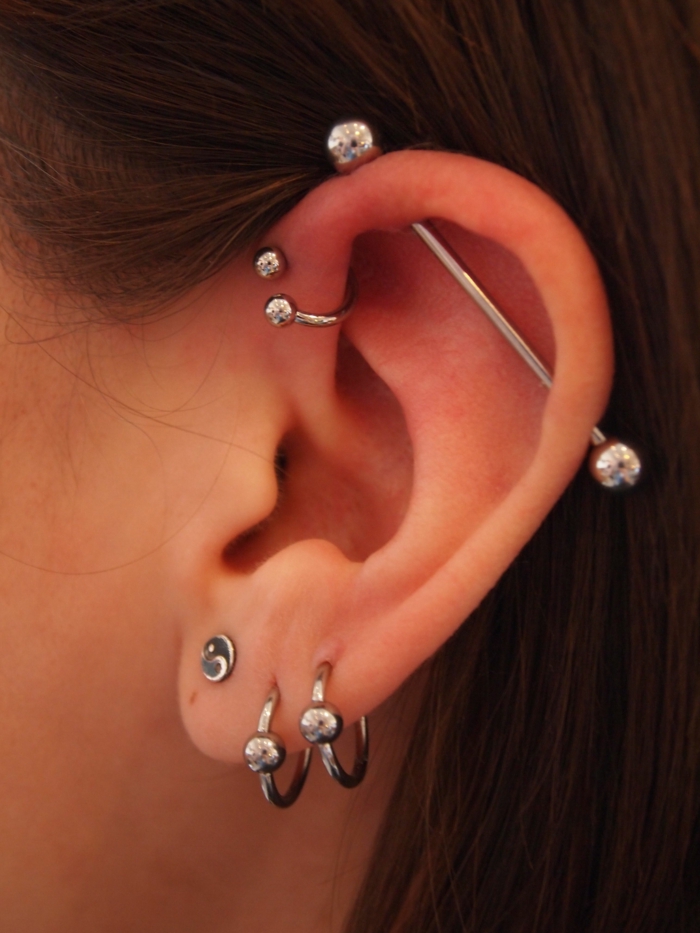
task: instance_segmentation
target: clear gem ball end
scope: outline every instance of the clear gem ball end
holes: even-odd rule
[[[336,739],[342,730],[342,721],[338,715],[325,707],[311,707],[303,713],[300,722],[300,731],[306,740],[315,744],[321,742],[331,742]]]
[[[250,768],[255,772],[270,773],[278,769],[283,764],[285,756],[285,748],[269,735],[259,734],[250,738],[246,744],[244,751],[244,757]]]
[[[269,249],[260,252],[256,255],[254,263],[255,270],[262,278],[271,278],[279,274],[281,270],[281,263],[277,253],[273,250]]]
[[[337,165],[341,165],[355,161],[370,152],[374,145],[372,130],[364,123],[357,121],[341,123],[333,127],[329,136],[327,144],[329,153],[333,162]]]
[[[642,470],[641,461],[634,449],[619,441],[611,440],[593,450],[590,461],[591,471],[595,479],[603,486],[610,489],[621,490],[629,489],[636,485],[641,476]]]
[[[275,296],[267,302],[265,309],[265,313],[268,320],[273,326],[282,327],[292,323],[296,315],[296,311],[291,302],[285,296]]]

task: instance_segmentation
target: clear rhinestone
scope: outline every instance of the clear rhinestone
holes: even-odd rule
[[[591,460],[591,467],[594,478],[606,488],[615,489],[624,489],[633,487],[639,480],[642,468],[640,459],[633,449],[620,441],[609,441],[594,450]]]
[[[255,257],[254,266],[257,273],[264,278],[270,278],[279,274],[282,268],[279,256],[273,249],[260,251]]]
[[[296,310],[288,298],[278,295],[271,298],[267,303],[265,307],[265,314],[272,325],[278,327],[282,327],[293,322],[296,315]]]
[[[306,710],[303,714],[300,721],[300,730],[305,739],[311,743],[330,742],[337,738],[342,730],[342,721],[339,715],[324,707],[313,706]]]
[[[332,128],[327,145],[331,158],[336,165],[342,165],[356,160],[367,154],[372,148],[374,144],[372,133],[370,129],[365,123],[359,122],[340,123]]]
[[[285,760],[285,748],[269,734],[260,733],[251,737],[246,744],[244,751],[244,756],[250,768],[256,772],[270,773],[278,769]]]

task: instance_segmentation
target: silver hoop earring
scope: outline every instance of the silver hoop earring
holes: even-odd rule
[[[227,635],[219,634],[209,639],[205,644],[202,650],[200,659],[202,672],[209,681],[218,683],[229,677],[233,670],[235,664],[236,654],[234,643]]]
[[[475,303],[546,387],[551,389],[553,378],[551,372],[487,293],[456,252],[429,221],[412,223],[412,229]],[[637,484],[642,474],[642,460],[633,448],[615,438],[607,437],[596,425],[591,434],[592,449],[589,459],[589,469],[595,480],[605,488],[614,491],[627,491]],[[327,140],[326,149],[332,164],[339,173],[348,174],[382,155],[382,151],[370,126],[365,122],[357,120],[339,123],[333,127]]]
[[[244,748],[244,757],[250,769],[258,774],[264,796],[271,803],[280,808],[287,808],[296,801],[304,785],[308,773],[312,750],[307,749],[299,755],[297,766],[289,788],[285,794],[280,793],[276,785],[273,775],[284,763],[286,756],[286,748],[280,736],[270,730],[271,721],[280,696],[278,687],[274,685],[265,702],[259,719],[257,732],[249,738]]]
[[[356,751],[353,769],[351,773],[346,772],[340,763],[332,746],[343,730],[343,719],[337,708],[332,704],[325,701],[325,689],[332,665],[324,663],[317,672],[312,691],[312,703],[304,712],[300,718],[300,731],[305,740],[318,747],[323,763],[331,777],[344,787],[354,789],[364,778],[368,762],[369,746],[369,737],[367,719],[363,716],[356,724]]]
[[[338,308],[325,314],[314,314],[302,311],[298,308],[293,298],[288,295],[282,294],[273,295],[265,304],[265,314],[269,322],[274,326],[279,328],[298,323],[306,326],[321,327],[329,327],[335,325],[348,316],[355,301],[357,290],[355,278],[350,269],[343,303]]]

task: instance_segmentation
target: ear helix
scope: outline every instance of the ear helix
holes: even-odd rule
[[[434,226],[427,221],[412,223],[413,230],[547,388],[551,388],[553,378],[549,369],[484,289],[462,260]],[[633,447],[613,437],[607,437],[596,425],[591,434],[591,452],[589,458],[589,469],[595,480],[604,488],[614,491],[626,491],[635,486],[642,476],[642,465],[640,457]],[[363,121],[355,120],[336,124],[332,129],[327,140],[327,152],[336,170],[342,174],[348,174],[382,155],[382,151],[371,128]],[[331,326],[340,322],[349,312],[355,297],[355,284],[351,274],[348,280],[348,291],[341,307],[325,316],[300,312],[289,295],[278,294],[269,299],[264,308],[269,322],[279,328],[296,322],[312,326]],[[268,247],[256,254],[256,258],[265,252],[277,252]]]
[[[547,367],[504,314],[449,244],[429,222],[412,223],[412,229],[472,299],[548,389],[552,387],[552,376]],[[640,458],[632,447],[614,438],[609,438],[596,426],[591,433],[592,450],[589,459],[589,468],[594,478],[606,489],[621,491],[629,489],[636,485],[641,476],[642,466]],[[327,140],[327,151],[336,170],[344,175],[381,156],[382,151],[371,128],[364,121],[350,121],[334,125]]]

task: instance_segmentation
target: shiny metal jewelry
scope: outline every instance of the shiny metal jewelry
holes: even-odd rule
[[[332,162],[338,171],[342,173],[348,173],[382,154],[381,148],[375,143],[373,134],[369,126],[361,121],[347,121],[335,125],[330,132],[327,142],[327,149]]]
[[[236,654],[235,647],[231,639],[227,635],[219,634],[209,639],[205,644],[201,653],[201,666],[204,676],[210,681],[219,683],[229,677],[233,670],[235,664]]]
[[[325,701],[325,690],[331,667],[329,663],[324,663],[317,672],[312,691],[312,703],[300,716],[300,730],[306,741],[317,746],[327,771],[343,787],[352,788],[358,785],[364,778],[367,766],[369,749],[369,739],[367,719],[363,716],[356,724],[356,754],[352,773],[346,772],[340,763],[332,746],[343,730],[343,719],[337,708],[332,704]]]
[[[321,327],[327,327],[336,325],[348,315],[354,303],[357,291],[355,278],[350,269],[344,300],[340,307],[323,315],[310,313],[299,310],[295,302],[289,295],[279,294],[273,295],[265,304],[265,314],[269,322],[276,327],[284,327],[296,323],[308,326]]]
[[[261,277],[268,280],[280,277],[286,271],[287,265],[286,258],[280,249],[276,247],[266,246],[256,252],[253,261],[253,267],[256,273]]]
[[[552,386],[552,375],[548,368],[495,303],[451,246],[429,221],[412,223],[412,229],[477,305],[548,389]],[[627,490],[636,485],[642,474],[641,459],[634,449],[615,438],[608,438],[598,427],[594,427],[591,436],[592,450],[589,459],[589,468],[594,478],[605,488],[617,491]],[[370,127],[362,121],[352,121],[335,125],[328,139],[327,149],[332,162],[338,171],[345,174],[378,157],[382,152]],[[362,149],[362,158],[353,158],[352,139],[359,140],[353,149]],[[351,142],[344,146],[338,140],[347,139]]]
[[[271,690],[265,702],[258,724],[258,729],[248,740],[244,748],[244,757],[250,769],[259,775],[263,794],[269,802],[280,808],[287,808],[295,802],[303,787],[308,773],[312,750],[307,749],[299,755],[296,769],[289,788],[285,794],[279,792],[272,774],[281,767],[286,757],[286,748],[280,736],[270,730],[271,721],[279,699],[279,688],[275,685]]]

